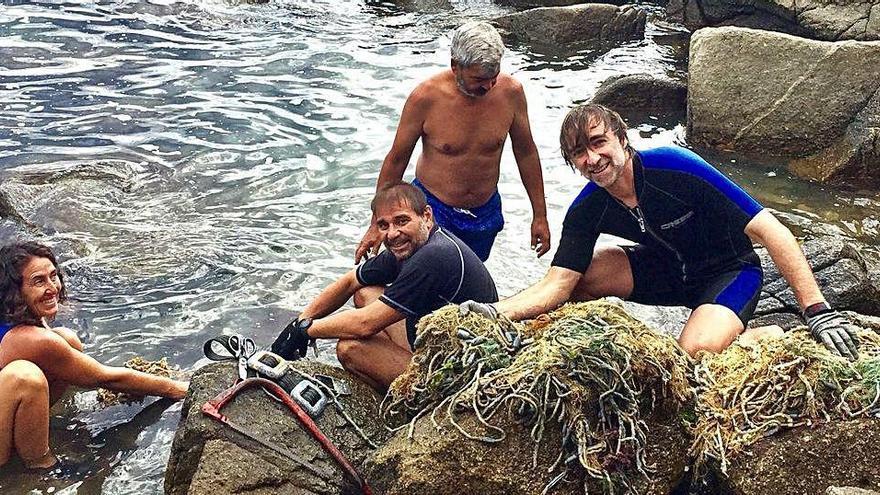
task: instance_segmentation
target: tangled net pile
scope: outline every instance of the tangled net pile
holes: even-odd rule
[[[719,355],[704,355],[694,371],[697,384],[699,418],[695,426],[695,441],[693,450],[699,466],[712,458],[720,463],[721,470],[726,472],[729,461],[747,446],[764,437],[771,435],[781,428],[808,425],[821,421],[880,415],[880,334],[870,331],[860,333],[859,360],[852,362],[831,354],[804,330],[789,332],[783,338],[759,340],[746,346],[734,345]]]
[[[141,357],[136,357],[127,361],[124,366],[135,370],[151,374],[168,378],[172,377],[174,371],[169,365],[166,358],[164,357],[157,361],[150,361],[146,360]],[[142,396],[137,396],[120,392],[116,392],[101,388],[97,392],[97,400],[101,405],[106,406],[113,405],[119,403],[133,401],[142,399]]]
[[[491,421],[502,410],[528,429],[536,445],[533,465],[537,465],[537,449],[547,425],[559,425],[563,440],[557,460],[549,470],[561,472],[548,483],[546,491],[565,477],[568,468],[581,467],[589,479],[598,480],[609,492],[629,486],[628,473],[637,472],[648,478],[651,470],[645,458],[646,427],[641,415],[660,398],[670,399],[676,407],[693,399],[688,379],[691,362],[671,337],[660,335],[628,315],[621,307],[604,301],[568,305],[527,325],[508,321],[495,323],[475,314],[460,316],[455,305],[444,308],[421,320],[414,355],[409,369],[394,382],[382,406],[385,421],[395,429],[408,428],[411,437],[416,421],[427,415],[439,430],[437,416],[448,419],[466,438],[495,443],[505,438],[506,432]],[[467,431],[455,419],[461,413],[472,413],[483,427],[481,432]]]

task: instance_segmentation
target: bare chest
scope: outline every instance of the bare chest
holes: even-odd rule
[[[497,105],[484,104],[466,107],[449,105],[438,106],[425,121],[423,128],[424,144],[433,150],[445,155],[490,155],[500,153],[511,127],[513,120],[513,111],[506,105]]]

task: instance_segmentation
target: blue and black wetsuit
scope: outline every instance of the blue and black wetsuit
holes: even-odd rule
[[[763,280],[760,262],[744,229],[749,221],[764,208],[737,185],[693,152],[679,147],[664,147],[635,153],[633,160],[634,181],[638,205],[630,209],[594,183],[589,183],[574,200],[564,220],[562,237],[552,265],[584,273],[589,266],[599,234],[608,233],[635,242],[636,246],[624,246],[633,272],[634,288],[628,300],[653,305],[680,305],[692,308],[708,303],[724,305],[736,313],[745,326],[756,308]]]

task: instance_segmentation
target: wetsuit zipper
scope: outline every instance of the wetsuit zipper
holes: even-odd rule
[[[636,219],[640,229],[642,233],[646,233],[646,224],[642,213],[638,205],[633,208],[628,210],[632,216]]]
[[[650,234],[655,240],[674,253],[681,266],[682,278],[683,283],[687,281],[687,275],[685,263],[680,253],[658,235],[649,227],[648,227],[643,214],[638,204],[634,208],[630,208],[620,201],[615,198],[633,217],[637,222],[641,232]]]

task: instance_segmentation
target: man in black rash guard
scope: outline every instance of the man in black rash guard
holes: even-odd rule
[[[858,341],[855,328],[828,305],[793,234],[770,213],[733,182],[693,152],[674,146],[637,152],[629,146],[624,122],[616,112],[594,103],[574,108],[565,118],[559,137],[564,160],[590,181],[570,206],[563,224],[562,238],[548,273],[540,282],[496,305],[467,302],[461,305],[462,311],[476,311],[493,318],[500,312],[515,320],[531,318],[569,301],[583,301],[611,295],[648,305],[682,305],[693,310],[678,340],[683,349],[692,355],[701,349],[719,353],[743,332],[756,307],[763,281],[761,263],[752,246],[752,239],[764,246],[793,290],[813,336],[833,352],[855,359]],[[636,242],[635,246],[595,246],[601,232]]]
[[[478,256],[459,239],[435,225],[431,209],[423,192],[413,185],[397,181],[381,188],[373,199],[371,206],[377,226],[384,238],[385,251],[363,263],[324,289],[278,337],[272,347],[273,351],[287,359],[304,358],[309,341],[319,338],[338,338],[337,355],[343,366],[379,391],[384,391],[397,376],[403,372],[411,357],[418,319],[447,304],[472,300],[490,303],[498,300],[494,282]],[[329,315],[340,308],[352,296],[357,309]]]

